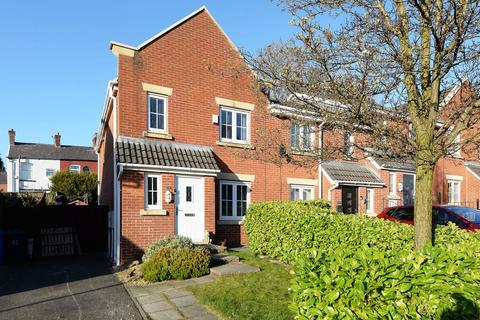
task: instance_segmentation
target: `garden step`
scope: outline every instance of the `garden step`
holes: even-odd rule
[[[215,265],[220,264],[226,264],[239,263],[239,258],[238,256],[228,255],[221,253],[216,253],[218,254],[213,254],[212,257],[213,262]]]
[[[196,247],[203,247],[207,249],[213,254],[218,253],[222,253],[226,252],[227,248],[225,246],[210,244],[195,244]]]
[[[210,273],[215,276],[235,275],[260,271],[260,269],[256,267],[251,266],[240,263],[237,263],[233,264],[227,264],[211,268],[210,269]]]

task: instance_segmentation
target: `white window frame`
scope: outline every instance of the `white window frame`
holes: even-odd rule
[[[249,182],[239,181],[221,180],[219,184],[220,197],[219,198],[219,220],[232,220],[236,221],[245,219],[245,216],[239,216],[237,212],[237,186],[247,186],[247,211],[250,204],[251,190]],[[223,216],[222,213],[223,212],[222,203],[223,196],[222,191],[222,185],[232,185],[232,216]]]
[[[243,110],[236,109],[223,106],[220,106],[219,133],[220,141],[224,142],[228,142],[240,144],[250,144],[250,112]],[[223,120],[222,111],[227,111],[232,113],[232,139],[222,137],[222,124]],[[246,115],[246,140],[239,140],[236,138],[237,124],[237,114],[242,114]]]
[[[398,205],[398,200],[396,199],[389,199],[388,202],[388,207],[393,207]]]
[[[448,179],[447,182],[447,190],[448,204],[451,205],[457,205],[461,204],[461,180],[459,179]],[[453,193],[452,195],[451,190],[452,190],[456,191],[452,188],[454,185],[458,185],[458,194]]]
[[[454,149],[452,156],[453,155],[455,157],[461,157],[461,147],[460,142],[461,144],[461,137],[459,133],[455,138],[453,144],[458,146]]]
[[[396,195],[397,193],[396,186],[397,180],[396,173],[394,172],[389,171],[388,174],[388,183],[389,191],[388,189],[389,195]],[[393,179],[391,178],[393,175]]]
[[[367,214],[371,214],[375,213],[375,206],[374,197],[375,199],[374,193],[374,189],[372,188],[366,188],[366,212]]]
[[[310,151],[314,149],[314,128],[312,125],[308,124],[301,124],[293,121],[291,122],[290,131],[290,146],[292,150],[305,151]],[[308,139],[305,138],[305,134],[304,130],[308,127],[309,129],[309,135]],[[299,130],[292,133],[292,129],[295,125],[298,129]],[[306,148],[305,144],[306,140],[310,142],[310,146]],[[296,146],[291,143],[296,141],[300,144]],[[294,137],[298,134],[298,140]],[[292,135],[294,136],[292,141]]]
[[[344,130],[344,156],[349,159],[353,157],[354,153],[354,147],[355,139],[354,135],[350,132],[346,130],[345,132]]]
[[[148,131],[152,132],[163,133],[168,133],[168,96],[148,92],[147,95],[147,123]],[[164,129],[154,128],[151,127],[150,118],[150,98],[152,97],[164,101]],[[158,104],[157,107],[158,109]]]
[[[81,171],[81,166],[77,164],[70,164],[69,167],[69,171],[71,172],[75,172],[80,173]],[[77,169],[74,169],[75,168]]]
[[[292,193],[293,189],[298,189],[299,191],[299,199],[296,200],[314,200],[315,196],[314,195],[314,187],[309,185],[290,185],[290,200],[294,201],[293,200],[295,199],[292,199]],[[304,190],[310,190],[311,198],[312,199],[304,199]]]
[[[54,175],[56,171],[57,170],[50,168],[46,168],[45,173],[46,177],[50,177]],[[49,176],[49,172],[52,172],[51,176],[50,174]]]
[[[162,176],[157,174],[153,174],[147,173],[144,178],[144,209],[147,210],[155,210],[162,209]],[[148,178],[156,178],[157,180],[157,200],[158,202],[155,206],[154,204],[150,205],[148,203]]]
[[[33,180],[33,163],[29,162],[20,162],[20,180],[26,180],[24,181]],[[29,172],[29,176],[27,177],[25,176],[25,172]],[[25,170],[24,168],[29,166],[29,170]]]

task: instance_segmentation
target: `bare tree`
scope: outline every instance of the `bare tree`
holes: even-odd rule
[[[356,147],[384,157],[414,159],[416,163],[415,212],[415,247],[419,248],[432,241],[432,189],[434,168],[439,158],[455,154],[459,149],[478,145],[478,131],[475,126],[479,117],[476,89],[478,82],[480,19],[479,1],[453,0],[420,1],[420,0],[280,0],[280,5],[292,14],[292,23],[299,29],[294,38],[289,41],[272,44],[255,55],[246,55],[264,87],[268,89],[272,99],[299,112],[324,121],[332,127],[361,135],[362,139],[355,142]],[[450,104],[446,95],[452,87],[460,84],[460,98]],[[323,23],[327,18],[334,26]],[[462,132],[461,141],[457,138]]]

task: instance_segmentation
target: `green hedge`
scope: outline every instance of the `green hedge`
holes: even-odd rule
[[[291,289],[293,301],[291,307],[297,314],[298,319],[398,319],[418,318],[431,319],[479,319],[480,293],[480,233],[470,233],[453,226],[436,228],[436,246],[425,248],[422,252],[413,250],[413,228],[407,225],[353,215],[338,214],[317,203],[299,202],[264,202],[251,205],[245,222],[250,248],[254,253],[265,254],[293,264],[295,268]]]
[[[179,248],[175,249],[164,247],[162,247],[152,254],[148,260],[143,263],[142,270],[144,277],[147,281],[154,282],[175,279],[184,279],[198,277],[208,274],[211,258],[210,252],[205,248]]]

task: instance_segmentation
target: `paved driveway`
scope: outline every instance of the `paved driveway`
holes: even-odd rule
[[[57,319],[94,320],[99,319],[143,319],[123,286],[111,272],[111,268],[105,258],[96,256],[61,258],[51,259],[21,264],[9,264],[0,266],[0,320]]]

